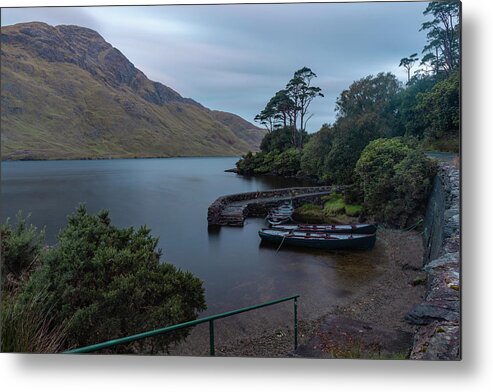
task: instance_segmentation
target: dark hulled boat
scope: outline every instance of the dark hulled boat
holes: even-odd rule
[[[315,232],[299,231],[290,231],[271,229],[262,229],[258,232],[261,239],[275,243],[296,246],[307,247],[331,250],[369,250],[374,247],[376,240],[376,234],[355,234],[351,233],[341,234],[335,234]]]
[[[323,224],[276,224],[271,228],[276,230],[295,231],[317,232],[326,233],[343,233],[366,234],[373,234],[377,231],[377,226],[373,224],[341,224],[337,225]]]

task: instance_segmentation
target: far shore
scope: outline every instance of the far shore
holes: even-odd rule
[[[5,158],[0,158],[1,162],[39,161],[75,161],[98,160],[109,160],[154,159],[186,158],[241,158],[241,155],[164,155],[160,156],[131,156],[87,157],[70,157],[62,158],[64,157],[52,158],[11,158],[13,157]],[[424,151],[428,156],[443,161],[450,161],[454,158],[461,155],[460,153],[439,151]],[[232,168],[224,171],[229,172],[238,173],[236,168]]]
[[[20,162],[43,161],[81,161],[104,160],[121,160],[144,159],[165,159],[188,158],[240,158],[240,155],[210,155],[206,156],[194,155],[186,156],[188,155],[178,155],[174,156],[137,156],[127,157],[123,156],[119,157],[81,157],[59,158],[27,158],[13,159],[9,158],[5,159],[1,158],[1,162]]]

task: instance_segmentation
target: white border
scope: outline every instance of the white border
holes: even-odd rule
[[[258,390],[279,391],[396,391],[487,391],[493,383],[490,361],[493,353],[492,291],[493,259],[488,258],[491,233],[486,223],[493,221],[491,212],[492,176],[493,135],[491,102],[493,57],[491,47],[492,29],[490,0],[463,0],[463,201],[463,283],[465,290],[463,297],[463,362],[439,362],[330,360],[203,358],[72,356],[60,356],[0,354],[0,387],[7,391],[15,390],[84,391],[102,390],[133,391],[175,390],[254,391]],[[196,4],[208,1],[120,0],[116,1],[54,0],[41,2],[17,0],[0,0],[0,6],[83,5],[111,5],[185,3]],[[214,3],[230,3],[231,1],[214,0]]]

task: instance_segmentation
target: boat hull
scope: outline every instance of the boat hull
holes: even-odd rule
[[[272,218],[268,217],[267,220],[268,221],[270,225],[274,226],[285,223],[289,222],[291,219],[291,217],[276,218]]]
[[[278,207],[272,210],[266,218],[270,225],[276,225],[283,224],[288,222],[293,219],[291,218],[294,211],[294,208],[290,205],[283,205],[285,206]]]
[[[373,234],[377,231],[377,226],[372,224],[343,225],[334,225],[312,224],[286,224],[288,225],[280,224],[274,224],[273,228],[277,230],[283,230],[290,231],[297,230],[310,232],[329,233],[343,233],[366,234]]]
[[[299,247],[303,247],[330,250],[369,250],[374,247],[376,240],[376,234],[357,235],[355,236],[348,235],[343,238],[336,238],[328,239],[321,236],[303,237],[292,235],[284,231],[284,235],[272,234],[262,231],[259,231],[259,235],[262,240],[268,241],[273,243]]]

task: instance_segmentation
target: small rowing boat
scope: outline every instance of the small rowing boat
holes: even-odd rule
[[[340,224],[336,225],[324,224],[275,224],[272,228],[277,230],[294,231],[320,232],[325,233],[343,233],[366,234],[373,234],[377,231],[377,226],[373,224]]]
[[[315,232],[295,231],[288,231],[272,229],[262,229],[258,232],[261,239],[278,244],[333,250],[368,250],[374,247],[376,240],[376,234],[355,234],[351,233],[341,234],[334,234]]]
[[[269,215],[266,219],[270,225],[275,226],[287,223],[288,222],[292,219],[290,215]]]
[[[271,210],[266,218],[268,222],[272,225],[276,225],[285,223],[289,222],[294,211],[294,209],[291,202],[287,202],[282,205]]]

